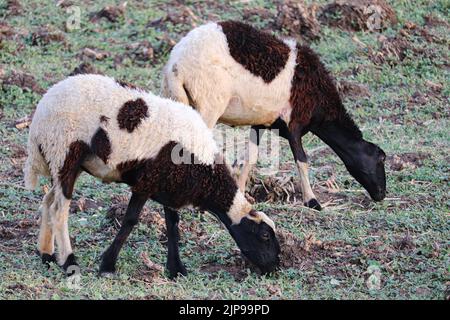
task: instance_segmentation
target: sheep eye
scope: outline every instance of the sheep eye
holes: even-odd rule
[[[268,232],[264,232],[261,236],[261,238],[265,241],[269,241],[270,237],[269,233]]]

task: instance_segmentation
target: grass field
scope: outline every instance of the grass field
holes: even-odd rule
[[[82,175],[77,184],[70,217],[70,232],[83,275],[78,287],[72,287],[58,266],[44,267],[36,253],[38,225],[38,208],[48,181],[43,181],[39,190],[32,192],[24,190],[22,169],[26,156],[27,122],[41,96],[49,86],[66,77],[83,61],[99,72],[125,80],[159,93],[160,73],[172,45],[194,26],[208,20],[241,19],[279,35],[288,34],[290,30],[276,23],[278,14],[277,2],[261,0],[249,1],[128,1],[125,11],[107,12],[106,17],[93,16],[107,5],[119,5],[119,2],[105,1],[69,1],[0,1],[0,299],[399,299],[448,299],[450,284],[449,246],[450,242],[449,193],[450,132],[449,127],[449,1],[388,1],[397,15],[398,23],[380,32],[351,31],[321,23],[320,38],[310,42],[341,85],[346,106],[362,130],[365,138],[380,145],[388,155],[387,166],[388,196],[383,202],[374,203],[348,173],[337,156],[317,138],[309,134],[303,140],[309,155],[313,188],[325,208],[321,213],[303,207],[298,194],[286,185],[280,187],[292,191],[288,200],[276,196],[255,205],[274,219],[284,242],[283,268],[275,274],[261,277],[251,272],[243,262],[231,237],[211,215],[187,210],[182,212],[181,233],[181,254],[190,275],[171,282],[163,272],[153,269],[150,262],[164,266],[166,252],[162,206],[149,200],[140,225],[131,235],[119,258],[117,276],[113,278],[98,278],[99,257],[117,233],[118,219],[129,194],[125,185],[104,185],[87,175]],[[286,144],[283,140],[282,169],[271,181],[275,184],[289,176],[298,181],[293,160]],[[254,189],[265,179],[256,172]],[[317,1],[321,6],[331,1]]]

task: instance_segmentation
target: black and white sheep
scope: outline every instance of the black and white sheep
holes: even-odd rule
[[[299,44],[292,40],[282,40],[243,23],[231,21],[209,23],[192,30],[174,46],[163,72],[162,95],[193,106],[201,114],[210,129],[219,121],[230,125],[251,125],[253,132],[250,136],[249,155],[238,181],[239,188],[244,191],[251,165],[256,162],[258,155],[258,144],[264,129],[278,129],[280,135],[288,140],[299,171],[304,202],[306,206],[320,210],[321,208],[311,188],[308,177],[307,158],[301,142],[302,136],[311,131],[331,147],[343,161],[349,171],[366,189],[374,200],[379,201],[385,197],[386,184],[384,166],[385,153],[378,146],[364,140],[360,131],[346,111],[342,103],[332,79],[318,57],[309,47]]]
[[[31,189],[36,187],[39,175],[52,177],[52,187],[44,197],[41,209],[42,215],[38,248],[44,262],[55,260],[66,270],[76,263],[71,246],[68,229],[68,212],[75,182],[80,173],[84,171],[106,182],[122,182],[131,186],[132,195],[122,225],[114,241],[104,254],[100,268],[101,273],[114,272],[117,258],[120,250],[138,220],[140,212],[146,201],[150,198],[162,204],[166,214],[168,241],[168,268],[171,277],[187,273],[178,255],[178,209],[189,205],[212,212],[226,227],[244,255],[264,272],[269,272],[275,269],[279,262],[279,246],[274,231],[274,224],[264,213],[255,211],[238,188],[227,167],[222,161],[211,133],[198,113],[190,107],[117,82],[111,78],[98,75],[78,75],[62,81],[51,87],[38,104],[30,129],[28,147],[28,156],[25,167],[25,185]],[[58,253],[56,258],[54,244],[56,239]]]

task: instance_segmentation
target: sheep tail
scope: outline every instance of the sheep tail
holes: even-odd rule
[[[173,71],[174,68],[167,65],[163,71],[163,76],[161,88],[161,95],[166,98],[169,98],[187,105],[190,105],[190,100],[188,94],[185,89],[183,84],[183,80]]]
[[[34,190],[38,184],[38,176],[48,176],[50,175],[48,166],[37,143],[30,138],[28,142],[28,146],[27,150],[28,152],[28,156],[25,163],[24,169],[24,173],[25,187],[30,190]]]

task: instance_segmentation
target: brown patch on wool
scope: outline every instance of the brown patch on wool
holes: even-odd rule
[[[320,121],[338,121],[340,125],[346,128],[356,136],[361,137],[362,135],[359,129],[347,113],[343,105],[340,97],[333,80],[318,56],[312,49],[307,46],[297,45],[297,54],[296,65],[292,84],[290,102],[292,109],[290,126],[296,123],[305,126],[309,125],[313,116],[320,119]]]
[[[106,164],[111,153],[111,143],[105,130],[101,128],[100,127],[92,138],[91,143],[91,147],[92,153],[98,156]]]
[[[284,67],[289,57],[290,49],[283,41],[268,33],[260,31],[247,24],[233,21],[227,21],[219,23],[227,39],[228,44],[231,56],[246,69],[255,75],[262,78],[266,83],[270,83],[280,72]]]
[[[139,99],[127,101],[118,112],[117,119],[120,129],[126,129],[130,133],[134,131],[139,125],[144,118],[148,117],[148,107],[144,100],[140,98]]]
[[[109,123],[107,122],[111,119],[110,118],[104,115],[101,115],[99,119],[101,123]]]
[[[148,194],[152,199],[176,209],[190,204],[205,210],[212,210],[226,214],[228,212],[232,204],[238,188],[235,181],[231,175],[226,164],[207,165],[196,162],[193,154],[190,154],[191,158],[191,163],[176,164],[172,162],[172,149],[178,145],[174,142],[168,142],[160,151],[156,157],[143,161],[129,161],[119,164],[117,168],[121,173],[122,180],[132,186],[133,192]]]
[[[78,140],[71,143],[63,165],[59,172],[59,179],[62,189],[64,195],[67,199],[71,199],[73,191],[74,184],[80,170],[82,164],[86,158],[91,152],[89,146],[83,141]]]

